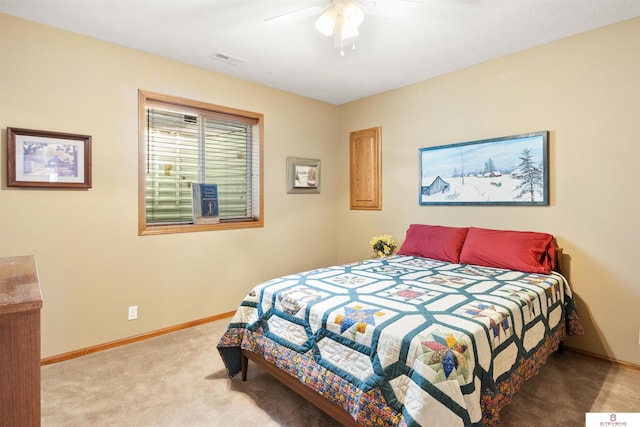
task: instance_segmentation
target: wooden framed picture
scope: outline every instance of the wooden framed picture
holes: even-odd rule
[[[320,160],[303,158],[287,157],[287,193],[320,193]]]
[[[77,188],[91,188],[91,136],[66,133],[14,128],[7,128],[7,185],[11,187]]]
[[[420,181],[419,204],[427,205],[549,205],[548,131],[537,132],[420,149]]]

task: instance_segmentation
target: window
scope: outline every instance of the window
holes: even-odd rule
[[[262,144],[262,115],[163,95],[139,91],[139,235],[256,227],[263,227]],[[191,183],[217,184],[220,222],[216,224],[193,224]]]

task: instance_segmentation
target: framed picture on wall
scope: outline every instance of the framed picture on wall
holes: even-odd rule
[[[17,187],[72,188],[91,188],[91,136],[66,133],[14,128],[7,128],[7,185]]]
[[[315,159],[311,159],[291,157],[287,157],[287,193],[320,193],[320,160]]]
[[[424,205],[549,205],[548,131],[531,133],[453,144],[420,149],[420,173],[419,204]]]

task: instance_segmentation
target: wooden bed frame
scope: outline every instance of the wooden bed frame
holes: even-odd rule
[[[343,426],[348,427],[356,427],[360,426],[346,410],[314,390],[306,386],[295,377],[279,369],[260,355],[247,350],[241,349],[241,375],[242,381],[247,381],[248,363],[249,359],[303,398],[333,418]],[[563,248],[556,248],[556,266],[555,270],[559,273],[563,271]],[[558,354],[563,352],[563,342],[561,341],[557,350]]]
[[[257,354],[243,349],[241,352],[241,373],[243,382],[247,380],[248,360],[251,360],[289,388],[300,395],[302,398],[311,403],[330,416],[342,425],[346,427],[356,427],[360,425],[344,409],[314,390],[306,386],[295,377],[285,372],[280,370],[261,356]]]

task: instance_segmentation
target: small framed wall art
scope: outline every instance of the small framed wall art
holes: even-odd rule
[[[7,185],[11,187],[77,188],[91,189],[91,136],[66,133],[14,128],[7,128]]]
[[[303,158],[287,157],[287,193],[320,193],[320,160]]]

